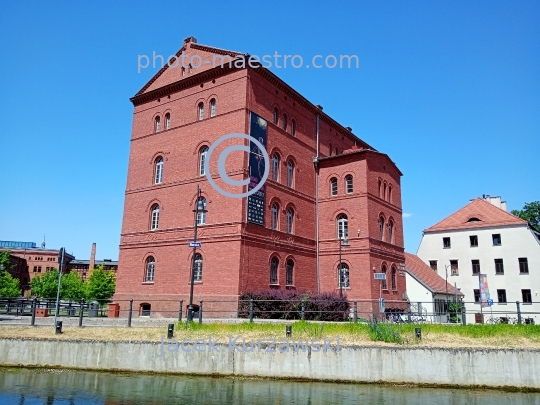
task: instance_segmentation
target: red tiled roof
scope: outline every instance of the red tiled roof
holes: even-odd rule
[[[424,230],[424,232],[448,230],[467,229],[475,229],[479,228],[506,225],[526,225],[527,222],[497,207],[481,198],[477,198],[465,206],[436,224]],[[472,218],[476,218],[480,221],[467,222]]]
[[[445,279],[440,276],[418,257],[418,256],[405,252],[405,267],[407,272],[417,279],[429,289],[433,292],[445,294],[448,290],[448,294],[454,295],[457,291],[457,295],[464,295],[460,291],[455,289],[449,282],[447,290],[446,285]]]

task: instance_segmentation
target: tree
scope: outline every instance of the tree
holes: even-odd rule
[[[22,291],[20,287],[20,284],[18,279],[12,277],[10,273],[5,270],[0,270],[0,297],[5,298],[15,298],[20,296]]]
[[[86,285],[82,279],[77,271],[72,271],[69,273],[62,275],[60,291],[60,298],[63,300],[80,300],[86,297]]]
[[[9,250],[0,252],[0,271],[4,271],[3,270],[7,271],[11,270],[14,266],[15,265],[11,263],[10,256],[10,251]]]
[[[105,301],[111,298],[115,292],[116,282],[116,278],[113,271],[105,270],[102,265],[97,268],[93,269],[88,279],[87,290],[87,296],[89,300]]]
[[[537,201],[529,203],[525,203],[523,210],[512,210],[511,213],[527,221],[534,227],[538,230],[540,230],[540,201]]]
[[[57,296],[58,282],[59,273],[57,269],[53,269],[39,276],[35,277],[31,280],[31,291],[32,295],[42,298],[55,300]],[[60,299],[65,300],[79,300],[86,297],[86,287],[84,282],[76,271],[74,271],[62,275],[60,290]]]

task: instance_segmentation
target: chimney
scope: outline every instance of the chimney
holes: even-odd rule
[[[96,247],[96,243],[93,243],[92,246],[90,258],[89,265],[89,271],[93,270],[95,266],[95,261]]]
[[[191,42],[193,43],[197,43],[197,39],[195,37],[191,36],[184,39],[184,44]]]
[[[344,127],[350,132],[352,132],[352,128],[347,126],[348,127]]]
[[[320,105],[316,105],[316,109],[317,108],[322,111],[323,109],[324,108]]]

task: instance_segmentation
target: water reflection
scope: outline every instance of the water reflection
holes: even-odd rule
[[[318,383],[200,377],[174,376],[159,376],[132,374],[119,374],[88,372],[33,370],[25,369],[0,369],[0,404],[13,405],[124,405],[219,404],[304,404],[308,405],[327,404],[344,405],[348,404],[431,405],[455,405],[459,404],[474,405],[540,405],[540,394],[507,393],[492,391],[481,391],[426,389],[372,385]]]

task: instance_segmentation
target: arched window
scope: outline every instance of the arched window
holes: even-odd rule
[[[386,200],[387,200],[387,186],[386,182],[384,182],[383,189],[383,199]]]
[[[385,274],[385,279],[381,280],[381,285],[383,290],[387,290],[387,283],[386,276],[387,270],[386,266],[383,265],[382,269],[382,273]]]
[[[348,175],[345,177],[346,189],[346,193],[348,194],[352,194],[353,192],[353,179],[352,175]]]
[[[208,151],[208,146],[207,148],[206,146],[202,148],[200,152],[199,171],[201,176],[205,175],[206,174],[205,163]]]
[[[379,226],[380,236],[380,240],[384,240],[384,218],[381,216],[379,219]]]
[[[156,133],[160,132],[160,118],[158,115],[155,119],[155,131]]]
[[[164,161],[162,157],[158,157],[155,162],[155,184],[161,184],[162,182],[163,168]]]
[[[290,161],[287,164],[287,183],[288,187],[293,187],[294,169],[294,163]]]
[[[336,196],[338,193],[338,185],[337,178],[331,178],[330,183],[330,193],[332,196]]]
[[[211,99],[210,102],[210,115],[211,117],[215,117],[216,115],[216,101],[215,99]]]
[[[153,282],[154,280],[155,265],[155,261],[154,257],[151,256],[146,259],[145,274],[145,282]]]
[[[273,111],[273,124],[276,125],[278,124],[278,111],[279,110],[275,109]]]
[[[197,223],[198,225],[202,225],[206,223],[206,212],[198,212],[197,215]],[[203,206],[206,210],[206,198],[202,197],[200,197],[198,201],[202,201],[203,205]]]
[[[329,150],[328,155],[331,156],[332,156],[332,145],[330,142],[329,146]]]
[[[272,180],[277,181],[279,180],[279,167],[280,159],[278,154],[276,153],[274,153],[272,159]]]
[[[171,121],[170,113],[167,113],[165,116],[165,120],[166,130],[169,130],[170,129]]]
[[[279,216],[279,207],[275,202],[272,206],[271,211],[272,211],[271,216],[271,229],[274,230],[278,230]]]
[[[151,224],[150,229],[152,230],[156,230],[158,229],[159,215],[160,208],[159,205],[155,204],[152,208],[151,213]]]
[[[293,232],[293,222],[294,212],[290,207],[287,211],[286,218],[287,216],[287,232],[288,234],[292,234]]]
[[[291,123],[291,135],[294,136],[295,136],[296,124],[295,120],[292,120]]]
[[[391,273],[391,287],[393,291],[397,290],[396,279],[396,269],[394,268],[392,268]]]
[[[293,279],[294,263],[292,260],[288,260],[286,264],[286,285],[288,286],[292,286],[293,284]]]
[[[388,200],[391,204],[392,202],[392,187],[390,184],[388,187]]]
[[[282,128],[285,132],[287,128],[287,115],[285,114],[283,114],[282,121]]]
[[[338,155],[338,149],[339,148],[335,147],[335,155]]]
[[[389,243],[393,243],[393,237],[394,225],[393,221],[390,220],[388,223],[389,239]]]
[[[348,219],[347,215],[343,214],[340,214],[337,218],[337,229],[338,239],[340,239],[344,240],[344,239],[348,238]]]
[[[338,283],[338,287],[347,288],[350,286],[349,279],[349,266],[345,263],[341,263],[341,269],[338,268],[338,278],[339,282]]]
[[[194,268],[194,281],[197,282],[201,282],[202,280],[203,260],[202,255],[197,253],[196,255],[195,253]]]
[[[203,120],[204,118],[204,105],[201,101],[198,106],[198,118],[199,120]]]
[[[379,198],[382,198],[382,183],[380,179],[378,181],[378,190]]]
[[[278,284],[278,270],[279,260],[275,257],[271,259],[270,270],[270,284]]]

